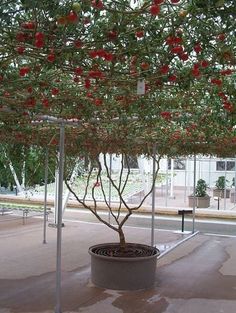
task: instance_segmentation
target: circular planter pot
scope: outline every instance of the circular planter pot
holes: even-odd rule
[[[157,257],[160,253],[159,250],[154,247],[133,243],[126,243],[126,252],[125,256],[121,256],[117,255],[116,251],[119,251],[119,243],[106,243],[89,247],[89,253],[91,256],[91,280],[96,286],[109,289],[120,290],[132,290],[147,289],[152,287],[155,280],[155,276]],[[132,255],[134,249],[137,256]]]

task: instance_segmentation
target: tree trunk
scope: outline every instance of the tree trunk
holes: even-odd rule
[[[125,237],[122,229],[120,227],[118,231],[119,235],[120,243],[121,250],[125,250],[126,244]]]
[[[11,161],[8,157],[5,150],[2,151],[4,151],[4,155],[7,161],[7,163],[9,166],[11,172],[13,176],[14,180],[16,184],[17,189],[19,192],[23,192],[23,189],[19,181],[15,170],[13,165]]]

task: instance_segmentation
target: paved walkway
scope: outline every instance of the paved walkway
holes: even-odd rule
[[[236,260],[235,237],[207,236],[203,234],[199,234],[182,243],[158,260],[155,284],[154,288],[143,291],[124,292],[97,288],[90,281],[90,260],[87,250],[90,245],[107,241],[116,241],[117,239],[114,233],[103,225],[97,224],[90,224],[77,221],[76,223],[67,223],[63,231],[62,258],[62,308],[64,313],[197,313],[234,313],[236,309]],[[47,244],[42,244],[42,220],[34,218],[28,219],[25,225],[16,220],[11,220],[12,216],[0,216],[0,313],[53,313],[55,304],[55,275],[56,253],[56,229],[47,227]],[[181,242],[188,235],[164,231],[155,231],[155,242],[162,252]],[[150,230],[126,227],[125,230],[128,241],[133,242],[150,243]]]

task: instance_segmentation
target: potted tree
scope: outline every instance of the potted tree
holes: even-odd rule
[[[207,193],[207,185],[205,181],[206,180],[200,179],[197,182],[195,193],[196,201],[196,207],[199,208],[208,208],[210,205],[210,197]],[[194,197],[195,196],[191,195],[189,197],[189,206],[192,207],[193,207],[194,203]]]
[[[225,198],[223,197],[229,198],[230,194],[230,189],[228,188],[226,188],[226,186],[228,182],[228,180],[226,180],[224,176],[219,176],[215,184],[216,188],[213,189],[213,196],[216,197]]]
[[[159,255],[159,250],[154,247],[138,243],[131,243],[127,242],[125,237],[124,226],[130,216],[140,208],[154,187],[159,167],[159,163],[160,157],[154,158],[157,166],[152,185],[149,191],[137,205],[128,205],[128,197],[125,196],[126,192],[126,188],[129,184],[130,168],[127,155],[122,153],[121,160],[121,167],[117,174],[112,173],[107,160],[106,153],[101,160],[101,153],[94,158],[90,160],[88,170],[84,171],[83,176],[83,182],[84,186],[81,185],[81,181],[71,185],[68,180],[66,184],[68,188],[75,198],[82,206],[90,211],[96,218],[118,234],[119,241],[110,243],[99,244],[89,248],[89,253],[91,256],[91,279],[94,284],[100,287],[111,289],[124,290],[133,290],[150,288],[154,284],[157,255]],[[110,216],[109,220],[98,212],[98,201],[101,200],[102,195],[107,211]],[[108,192],[118,195],[118,205],[112,207]],[[126,168],[123,166],[126,162]],[[81,192],[82,188],[85,191]]]

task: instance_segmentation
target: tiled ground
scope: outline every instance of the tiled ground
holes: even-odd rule
[[[79,312],[84,313],[200,313],[234,313],[236,309],[236,250],[235,246],[236,238],[219,236],[207,236],[203,234],[198,234],[181,244],[158,260],[155,284],[154,288],[144,291],[125,292],[96,288],[90,281],[90,261],[87,250],[90,245],[106,241],[113,241],[117,239],[112,231],[101,225],[78,222],[76,223],[67,223],[63,231],[62,258],[62,312],[73,313]],[[9,216],[0,216],[0,313],[27,313],[32,312],[50,313],[55,312],[55,275],[56,253],[56,229],[47,228],[47,244],[42,244],[42,221],[38,219],[29,219],[25,225],[18,221],[11,221]],[[162,247],[170,247],[186,237],[185,235],[164,231],[155,231],[156,244]],[[130,228],[125,229],[128,241],[133,241],[145,243],[150,243],[150,231],[146,229]]]

